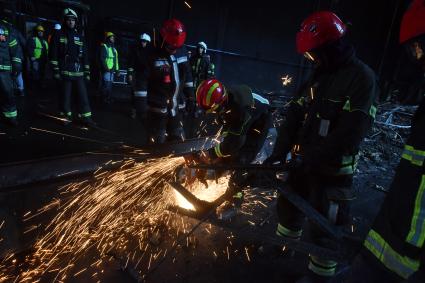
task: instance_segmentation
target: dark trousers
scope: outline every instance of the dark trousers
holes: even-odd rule
[[[185,137],[184,134],[183,124],[181,114],[178,112],[176,116],[172,116],[167,113],[159,113],[151,111],[148,111],[148,114],[145,127],[146,127],[149,133],[149,142],[156,144],[161,144],[167,141],[183,141]]]
[[[350,198],[347,194],[351,191],[352,175],[342,176],[327,176],[315,175],[314,172],[305,172],[301,169],[291,171],[287,183],[282,183],[282,186],[289,186],[298,194],[307,201],[320,213],[332,223],[339,226],[350,225],[350,218],[349,214],[350,208]],[[277,234],[288,238],[297,239],[301,238],[305,217],[301,211],[284,197],[279,195],[278,199],[277,208],[279,223],[277,230]],[[310,256],[309,269],[315,274],[320,276],[329,277],[334,276],[337,264],[335,261],[315,256]],[[310,223],[310,237],[312,242],[319,246],[335,250],[339,249],[339,244],[337,243],[314,223]],[[341,197],[332,198],[339,193]]]
[[[132,101],[133,107],[136,111],[137,116],[143,119],[145,119],[147,115],[148,106],[147,103],[147,81],[144,75],[139,73],[136,73],[132,88]]]
[[[46,62],[43,60],[35,60],[30,63],[30,70],[29,77],[31,81],[31,87],[32,91],[37,92],[41,92],[43,88],[45,81],[45,76]]]
[[[16,103],[14,95],[13,80],[10,72],[0,72],[0,105],[3,117],[11,119],[16,118],[17,114]]]
[[[77,104],[78,108],[78,113],[80,117],[91,117],[91,110],[88,97],[87,91],[86,84],[83,77],[80,78],[68,79],[62,79],[62,92],[61,107],[61,111],[68,116],[72,116],[72,90],[76,91]]]

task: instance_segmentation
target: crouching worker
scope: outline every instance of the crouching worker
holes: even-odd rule
[[[196,156],[189,157],[189,162],[208,164],[228,163],[242,165],[246,165],[253,162],[266,140],[268,131],[272,124],[268,100],[256,94],[246,85],[239,85],[226,88],[220,81],[214,79],[210,79],[202,82],[197,89],[196,94],[197,105],[208,113],[213,113],[217,115],[217,121],[222,128],[222,141],[213,148],[202,152]],[[229,182],[229,189],[235,193],[235,197],[242,198],[241,189],[247,185],[248,176],[245,172],[238,170],[233,173]]]

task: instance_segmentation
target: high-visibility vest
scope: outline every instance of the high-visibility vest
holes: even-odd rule
[[[119,70],[118,58],[118,54],[116,49],[113,47],[109,47],[108,45],[104,44],[103,45],[106,50],[107,56],[105,60],[106,65],[109,70],[112,70],[115,64],[115,70]]]
[[[39,59],[41,57],[43,49],[44,47],[46,50],[46,54],[48,51],[48,45],[46,41],[44,40],[41,41],[38,37],[34,37],[35,45],[33,57],[36,59]]]

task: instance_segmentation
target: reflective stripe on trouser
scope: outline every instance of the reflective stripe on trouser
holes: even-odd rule
[[[402,158],[410,162],[414,165],[419,166],[423,166],[425,159],[425,151],[423,150],[416,149],[412,146],[408,145],[405,145],[403,155],[402,153]]]
[[[18,117],[17,116],[17,112],[15,99],[13,85],[13,81],[11,76],[9,72],[0,72],[0,105],[1,111],[4,117],[9,119]]]
[[[62,80],[62,90],[61,111],[65,113],[72,112],[71,107],[72,96],[73,88],[77,90],[74,92],[77,96],[77,100],[79,117],[84,117],[86,118],[91,116],[91,112],[86,86],[84,79],[82,77],[72,80]]]
[[[414,210],[410,228],[409,232],[406,238],[406,242],[421,249],[424,245],[425,239],[425,175],[422,175],[421,181],[419,187],[416,197]]]
[[[406,279],[409,277],[419,269],[420,263],[419,261],[410,258],[402,255],[395,251],[384,239],[380,234],[375,231],[376,230],[371,229],[368,234],[366,239],[363,244],[365,248],[369,251],[387,268],[398,275],[402,278]]]
[[[60,112],[60,115],[68,118],[72,117],[72,112],[66,112],[68,113],[62,112]]]
[[[300,239],[302,235],[302,230],[299,230],[295,231],[287,228],[281,224],[279,223],[277,227],[276,234],[276,235],[290,238],[295,239]]]
[[[331,260],[327,260],[319,258],[319,257],[309,255],[309,264],[308,266],[309,270],[316,274],[320,276],[325,276],[330,277],[335,275],[336,268],[337,266],[337,262]]]

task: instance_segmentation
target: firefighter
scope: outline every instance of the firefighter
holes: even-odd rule
[[[114,47],[115,39],[115,35],[111,32],[105,32],[105,42],[101,44],[100,53],[100,58],[102,74],[101,87],[102,97],[104,102],[108,104],[112,102],[112,85],[114,76],[114,72],[116,75],[119,71],[119,61],[117,49]]]
[[[13,83],[13,78],[16,78],[18,74],[22,72],[22,59],[23,61],[22,51],[16,39],[11,32],[8,26],[2,22],[0,22],[0,45],[2,46],[0,54],[1,63],[0,64],[0,104],[3,120],[10,125],[17,126],[17,111],[14,94]]]
[[[423,96],[421,103],[412,120],[411,134],[404,147],[404,151],[388,193],[374,222],[364,242],[362,253],[355,261],[353,267],[354,275],[351,282],[425,282],[425,164],[425,100]],[[421,0],[414,0],[413,3],[404,15],[401,23],[400,38],[400,43],[404,45],[409,56],[420,65],[425,74],[425,24],[423,20],[425,16],[425,2]],[[356,274],[363,274],[359,279]]]
[[[12,20],[14,16],[14,14],[12,10],[8,9],[3,9],[3,15],[1,22],[8,28],[10,36],[11,36],[16,39],[20,48],[21,55],[26,49],[26,40],[25,38],[19,30],[12,24]],[[19,96],[25,96],[25,88],[22,70],[22,67],[19,72],[14,77],[14,86],[16,89],[16,94]],[[23,56],[22,60],[26,59]],[[24,65],[24,62],[22,62],[22,65]]]
[[[87,51],[87,45],[84,38],[81,33],[77,31],[76,26],[78,15],[74,10],[68,8],[64,10],[64,24],[62,29],[57,32],[52,40],[51,53],[51,63],[53,67],[55,79],[60,80],[62,89],[61,106],[60,113],[64,120],[64,124],[69,124],[72,120],[71,98],[72,90],[75,89],[77,94],[78,112],[78,120],[83,124],[89,126],[95,126],[92,115],[87,92],[86,84],[90,79],[90,69]]]
[[[27,54],[30,61],[30,76],[33,85],[36,89],[41,90],[45,77],[46,66],[48,59],[48,49],[49,47],[47,42],[44,38],[44,34],[45,30],[42,25],[37,25],[34,30],[34,36],[28,41],[27,46]]]
[[[54,36],[54,34],[60,31],[62,27],[61,28],[61,24],[57,23],[56,24],[55,23],[53,27],[53,31],[50,35],[49,33],[48,39],[47,41],[50,46],[51,42],[51,41]]]
[[[245,85],[237,85],[226,88],[221,82],[215,79],[209,79],[202,82],[197,89],[196,94],[197,105],[202,109],[208,113],[217,113],[219,126],[223,126],[223,140],[214,147],[207,151],[201,152],[198,157],[194,157],[194,163],[230,163],[244,165],[250,164],[256,157],[266,140],[269,128],[271,127],[271,115],[269,111],[270,105],[268,100],[257,94],[253,93],[251,89]],[[234,197],[239,198],[244,197],[240,191],[243,186],[247,185],[248,175],[244,172],[239,170],[232,174],[229,184],[229,189],[235,193]],[[191,162],[190,157],[188,162]]]
[[[149,53],[152,50],[150,45],[151,41],[151,37],[147,33],[142,33],[139,38],[139,41],[130,54],[129,62],[128,75],[127,79],[129,84],[132,85],[132,101],[133,105],[132,112],[132,116],[134,119],[137,115],[142,118],[145,118],[147,111],[147,89],[148,69],[147,69]]]
[[[192,77],[186,51],[183,45],[186,38],[186,31],[184,25],[178,20],[175,19],[165,20],[160,30],[162,41],[160,46],[155,48],[149,57],[148,64],[148,78],[147,93],[149,132],[149,139],[151,143],[163,143],[168,139],[169,141],[184,140],[184,132],[182,118],[182,111],[186,110],[193,111],[195,103]]]
[[[195,89],[198,87],[201,82],[207,79],[213,78],[215,74],[215,68],[214,64],[210,61],[210,56],[206,54],[207,50],[207,46],[205,42],[200,42],[197,44],[196,53],[192,56],[190,56],[190,63],[192,70],[192,75],[194,83]]]
[[[359,145],[371,127],[376,113],[376,101],[379,92],[374,72],[355,56],[354,48],[344,36],[348,28],[333,12],[323,11],[314,13],[303,22],[296,38],[297,51],[313,61],[315,68],[312,77],[290,104],[286,120],[279,129],[278,137],[272,154],[265,163],[273,164],[280,162],[285,164],[289,152],[293,169],[289,173],[289,179],[283,184],[292,187],[294,191],[310,202],[312,206],[330,220],[334,225],[344,226],[349,224],[349,201],[354,197],[351,191],[353,176],[358,157]],[[302,237],[304,215],[281,195],[278,199],[277,211],[279,220],[276,235],[298,240]],[[304,279],[308,282],[329,282],[335,273],[337,261],[310,255],[308,268],[310,272]],[[312,224],[312,240],[318,245],[337,250],[326,234]],[[338,208],[336,213],[331,212],[334,207]]]

